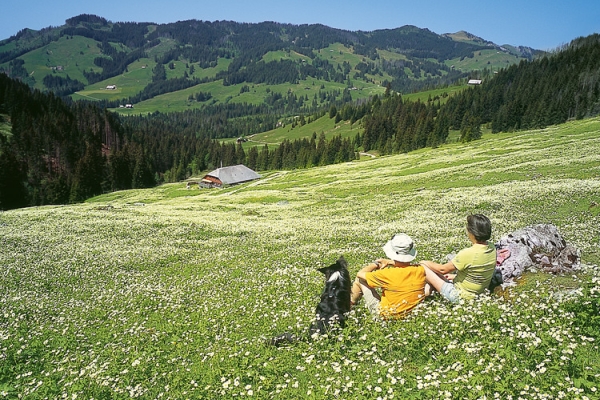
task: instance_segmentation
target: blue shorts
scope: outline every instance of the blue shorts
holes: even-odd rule
[[[445,298],[451,302],[454,303],[458,303],[460,299],[460,294],[458,289],[454,287],[453,283],[447,282],[443,284],[443,285],[440,292],[443,296]]]

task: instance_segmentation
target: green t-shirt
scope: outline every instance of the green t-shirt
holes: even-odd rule
[[[466,299],[471,299],[485,290],[489,285],[495,270],[496,264],[496,249],[494,244],[473,244],[472,247],[461,250],[452,260],[453,265],[457,268],[457,274],[453,281],[454,285],[459,291],[461,298]]]

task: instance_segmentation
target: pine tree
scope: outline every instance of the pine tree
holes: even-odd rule
[[[28,206],[28,194],[24,184],[26,177],[21,168],[18,160],[13,150],[4,137],[0,134],[0,210],[5,210]]]
[[[137,154],[135,162],[135,166],[133,170],[132,184],[132,188],[146,188],[154,186],[156,182],[152,171],[149,163],[144,156],[144,152],[140,150]]]
[[[103,167],[103,160],[99,149],[95,149],[91,144],[87,144],[84,156],[78,161],[71,189],[70,198],[70,202],[79,202],[91,197],[102,193]]]
[[[258,169],[258,161],[259,155],[258,150],[256,146],[254,146],[249,149],[246,163],[249,169],[256,170]]]

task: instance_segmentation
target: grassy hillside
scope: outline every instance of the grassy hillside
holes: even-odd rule
[[[152,82],[153,69],[157,63],[149,58],[141,58],[128,66],[128,71],[118,76],[104,80],[92,85],[88,85],[84,90],[75,93],[72,97],[76,100],[82,98],[97,100],[112,100],[123,99],[133,96],[142,91],[145,86]],[[227,89],[222,86],[222,81],[202,85],[171,93],[136,104],[136,110],[114,110],[112,111],[144,113],[152,112],[158,109],[165,112],[174,111],[168,107],[171,103],[183,105],[176,111],[182,111],[189,108],[191,104],[188,100],[189,95],[202,91],[206,91],[211,86],[216,89],[217,97],[225,101],[230,92],[239,93],[241,85]],[[232,60],[223,58],[218,61],[217,66],[208,68],[195,68],[194,73],[188,73],[188,76],[201,79],[206,78],[214,78],[217,72],[226,70]],[[175,68],[172,70],[167,68],[167,75],[169,79],[183,76],[185,72],[189,72],[189,64],[184,60],[175,64]],[[117,90],[105,90],[108,85],[117,85]],[[198,103],[195,107],[200,107],[204,104]],[[165,98],[169,99],[165,105]]]
[[[468,57],[449,60],[445,61],[446,65],[465,71],[481,70],[485,68],[492,70],[498,71],[499,69],[506,68],[513,64],[518,64],[521,59],[520,57],[494,49],[482,50],[475,53],[473,57]]]
[[[307,79],[295,84],[281,84],[275,85],[243,83],[224,87],[221,80],[200,84],[186,89],[168,93],[135,104],[135,108],[127,110],[119,109],[111,110],[124,114],[144,114],[159,110],[166,112],[184,111],[188,109],[200,108],[207,104],[220,103],[239,103],[262,104],[270,92],[277,92],[285,96],[289,91],[299,96],[308,96],[308,103],[312,102],[314,96],[321,91],[327,92],[336,90],[341,93],[348,85],[341,83],[329,82],[317,79]],[[377,94],[382,95],[386,89],[378,85],[369,83],[361,83],[352,93],[353,99],[364,99]],[[189,99],[189,96],[200,92],[211,93],[212,98],[204,102],[197,102]],[[244,86],[250,86],[250,92],[241,92]],[[79,96],[85,94],[87,91],[78,92]]]
[[[403,99],[413,101],[417,101],[426,102],[431,99],[437,102],[439,98],[439,100],[443,105],[449,97],[463,90],[469,86],[462,84],[450,86],[448,87],[435,89],[414,93],[403,94]]]
[[[341,121],[336,124],[335,119],[331,119],[326,113],[326,115],[314,121],[303,126],[297,125],[293,128],[291,123],[267,132],[254,135],[244,144],[249,147],[258,144],[278,144],[287,139],[291,141],[306,138],[310,138],[315,132],[318,138],[321,133],[325,134],[326,139],[330,139],[334,136],[340,135],[345,138],[349,137],[353,137],[359,132],[363,131],[358,122],[353,125],[348,121]]]
[[[47,74],[56,74],[64,78],[68,75],[72,79],[76,79],[84,83],[88,81],[83,74],[84,70],[100,71],[102,70],[93,63],[94,58],[99,57],[101,53],[96,41],[79,36],[75,36],[71,39],[70,37],[63,37],[56,41],[37,49],[27,53],[21,57],[25,62],[24,66],[35,79],[35,88],[44,90],[43,79]]]
[[[323,116],[313,121],[308,122],[304,125],[299,125],[293,126],[292,122],[296,117],[291,117],[283,120],[284,124],[281,126],[272,130],[253,135],[247,142],[243,143],[244,150],[254,146],[273,145],[277,145],[286,139],[292,141],[304,138],[311,138],[315,132],[318,138],[321,133],[324,133],[327,140],[339,135],[343,138],[351,138],[355,137],[357,133],[365,133],[360,121],[350,124],[350,121],[341,121],[335,124],[335,119],[329,118],[328,113]],[[468,87],[464,85],[455,86],[408,94],[403,96],[405,100],[427,102],[429,98],[443,103],[451,96]],[[449,143],[455,142],[459,136],[459,132],[451,131],[447,141]],[[223,142],[233,142],[238,138],[224,139]],[[379,90],[373,89],[370,95],[379,94]],[[119,110],[124,114],[131,110]]]
[[[72,98],[76,100],[82,99],[95,100],[114,100],[126,98],[137,94],[147,85],[152,82],[152,70],[157,63],[147,58],[142,58],[128,66],[128,71],[112,78],[89,85],[83,90],[72,95]],[[116,89],[106,89],[107,87],[115,84]]]
[[[596,398],[600,383],[599,319],[600,285],[596,272],[600,257],[600,122],[598,118],[541,130],[489,136],[470,144],[452,144],[412,153],[305,170],[267,173],[256,182],[221,190],[186,190],[184,183],[104,195],[79,205],[22,209],[0,213],[2,282],[0,324],[0,391],[4,396],[32,398],[229,398],[248,395],[257,398],[454,398],[555,398]],[[330,338],[277,349],[264,345],[264,339],[285,331],[302,332],[310,323],[323,283],[317,269],[344,254],[353,274],[382,253],[381,247],[394,232],[408,232],[416,241],[420,259],[444,260],[446,255],[468,245],[464,231],[466,215],[476,212],[486,213],[493,221],[493,240],[532,223],[554,223],[567,240],[581,250],[585,268],[575,275],[559,276],[531,272],[518,285],[454,308],[437,296],[429,298],[404,321],[384,323],[371,319],[362,304],[351,312],[348,328]]]

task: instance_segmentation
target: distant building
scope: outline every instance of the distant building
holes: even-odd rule
[[[126,103],[125,108],[133,108],[133,104],[127,104]]]
[[[115,85],[108,85],[107,87],[106,85],[106,90],[116,90],[117,88],[117,86]]]
[[[482,80],[474,79],[470,79],[468,82],[469,85],[480,85],[482,82]]]
[[[241,164],[233,166],[219,168],[205,175],[198,185],[201,187],[207,188],[228,186],[242,183],[262,178],[259,174],[247,167]]]

